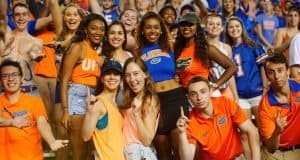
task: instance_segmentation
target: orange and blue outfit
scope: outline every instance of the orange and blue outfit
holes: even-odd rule
[[[187,129],[187,134],[188,142],[192,144],[199,144],[199,159],[204,160],[217,160],[224,159],[228,160],[236,158],[242,154],[242,147],[240,137],[238,132],[237,127],[249,119],[246,114],[235,102],[228,98],[222,96],[220,97],[212,97],[213,114],[213,118],[205,118],[200,115],[198,111],[194,108],[190,114],[189,119],[190,120],[189,125]]]
[[[300,119],[300,82],[293,80],[289,80],[289,85],[291,93],[290,94],[290,103],[286,103],[282,104],[276,99],[274,91],[270,88],[266,94],[265,93],[260,103],[258,112],[259,116],[260,126],[260,132],[263,139],[264,140],[272,136],[275,129],[275,123],[278,111],[281,111],[280,118],[287,117],[286,125],[283,130],[280,136],[280,140],[279,147],[280,150],[284,150],[290,148],[295,148],[291,146],[298,146],[300,149],[300,127],[299,123]]]
[[[26,116],[26,120],[33,122],[31,126],[20,129],[12,127],[6,127],[0,128],[0,151],[1,159],[6,160],[43,160],[42,138],[38,130],[37,125],[38,118],[42,116],[48,119],[45,107],[42,101],[39,97],[29,95],[21,93],[19,100],[15,104],[10,103],[8,99],[5,94],[0,96],[0,116],[10,119],[20,116]]]

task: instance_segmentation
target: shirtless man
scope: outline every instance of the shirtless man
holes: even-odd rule
[[[4,39],[5,43],[1,46],[0,51],[2,59],[10,59],[18,61],[21,65],[24,73],[24,81],[21,88],[24,92],[28,92],[33,95],[38,95],[38,91],[35,85],[33,77],[33,72],[34,61],[39,61],[45,56],[42,52],[42,45],[43,45],[42,41],[30,35],[27,30],[27,26],[29,19],[29,10],[27,5],[22,3],[16,3],[13,8],[13,19],[16,26],[16,30],[10,31],[6,28],[6,31],[4,35]]]

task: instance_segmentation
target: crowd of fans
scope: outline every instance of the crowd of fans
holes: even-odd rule
[[[0,5],[0,131],[0,159],[6,160],[33,159],[43,159],[45,152],[59,160],[88,160],[92,159],[103,160],[190,160],[194,159],[239,160],[300,160],[300,127],[296,124],[300,119],[300,43],[300,1],[296,0],[6,0],[1,0]]]

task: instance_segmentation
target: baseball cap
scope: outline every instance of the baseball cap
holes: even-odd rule
[[[117,61],[113,60],[108,60],[104,62],[101,69],[101,73],[107,72],[108,71],[113,70],[117,71],[122,74],[123,73],[122,69],[122,65]]]
[[[194,12],[189,12],[191,13],[187,13],[182,16],[179,20],[178,24],[181,25],[183,23],[188,23],[195,24],[200,23],[200,19],[196,13]]]

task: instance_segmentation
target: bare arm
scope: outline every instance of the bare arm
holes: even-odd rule
[[[93,13],[100,14],[101,16],[103,9],[100,5],[99,7],[99,4],[97,0],[89,0],[90,5],[92,12]]]
[[[145,104],[143,104],[147,106],[142,106],[146,108],[146,113],[145,111],[144,115],[141,115],[142,111],[141,108],[143,107],[136,108],[138,109],[133,109],[133,112],[135,116],[135,121],[137,125],[138,130],[141,137],[141,141],[142,141],[144,145],[148,146],[151,145],[151,144],[156,132],[159,115],[159,111],[158,102],[153,98],[147,98]]]
[[[267,46],[267,47],[272,49],[273,47],[265,38],[263,35],[262,28],[263,27],[259,24],[257,24],[256,27],[257,31],[256,29],[257,33],[257,34],[259,38],[262,42],[263,44]]]
[[[75,44],[73,44],[69,50],[64,56],[62,64],[62,68],[61,75],[62,75],[61,80],[61,91],[60,89],[61,98],[63,113],[63,122],[62,122],[65,126],[66,128],[68,125],[68,92],[68,85],[73,69],[78,61],[80,60],[81,52],[82,52],[82,48],[81,44],[77,43]]]
[[[52,16],[50,14],[50,16],[39,18],[37,20],[36,19],[35,30],[39,30],[48,25],[52,20]]]
[[[179,153],[180,159],[185,160],[193,160],[195,156],[196,148],[196,144],[190,144],[187,139],[187,137],[186,130],[188,126],[189,120],[184,114],[183,108],[181,106],[181,115],[179,119],[178,119],[176,124],[177,128],[178,136],[179,140],[178,138]]]
[[[104,105],[101,101],[97,101],[95,104],[91,105],[91,101],[88,97],[87,100],[87,102],[88,108],[86,113],[85,116],[82,127],[82,137],[84,141],[89,141],[91,138],[94,131],[96,127],[97,121],[103,117],[106,111],[106,109]]]
[[[261,159],[260,151],[259,138],[258,130],[257,129],[252,122],[249,119],[239,125],[240,130],[245,133],[247,134],[249,144],[251,152],[251,155],[252,159],[259,160]]]
[[[50,146],[51,150],[55,151],[68,145],[68,140],[56,140],[53,135],[50,125],[47,121],[44,116],[39,116],[37,122],[37,127],[42,137],[47,143]]]
[[[209,60],[214,61],[224,68],[225,70],[225,71],[221,76],[216,82],[217,86],[219,86],[221,85],[230,79],[237,70],[237,68],[235,64],[227,57],[223,54],[215,47],[211,45],[209,45],[207,53],[208,55]]]
[[[292,38],[290,38],[287,40],[283,41],[283,39],[285,35],[284,36],[284,31],[283,29],[279,29],[276,33],[275,35],[274,42],[274,49],[275,53],[281,53],[288,49]]]
[[[60,35],[61,32],[63,27],[63,22],[62,18],[63,16],[61,11],[57,0],[49,0],[49,6],[50,12],[52,16],[52,17],[56,17],[54,18],[53,19],[53,23],[54,21],[56,35]]]

